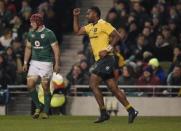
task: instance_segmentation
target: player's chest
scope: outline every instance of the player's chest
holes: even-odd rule
[[[39,47],[46,46],[48,43],[49,42],[48,37],[45,33],[33,33],[31,37],[31,42],[32,46],[37,47]]]
[[[100,27],[96,27],[96,25],[94,28],[94,26],[90,29],[89,36],[91,38],[96,38],[100,36],[103,32],[101,28]]]
[[[33,33],[31,37],[31,43],[34,49],[44,49],[45,46],[49,45],[48,42],[49,42],[48,37],[45,33]]]

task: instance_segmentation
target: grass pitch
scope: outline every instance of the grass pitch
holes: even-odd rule
[[[94,124],[93,122],[96,118],[97,117],[81,116],[51,116],[49,119],[43,120],[42,119],[34,120],[29,116],[0,116],[0,131],[180,131],[181,123],[181,117],[137,117],[135,123],[131,124],[127,124],[127,117],[111,117],[111,119],[110,120],[100,124]]]

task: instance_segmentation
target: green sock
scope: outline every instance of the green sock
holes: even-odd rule
[[[30,91],[30,95],[36,107],[36,109],[40,109],[40,103],[38,98],[38,94],[35,88],[33,91]]]
[[[50,112],[49,111],[51,98],[51,94],[49,93],[45,93],[44,96],[44,110],[42,110],[46,113]]]

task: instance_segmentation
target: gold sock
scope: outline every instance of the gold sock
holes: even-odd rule
[[[106,110],[106,107],[104,106],[99,109],[101,110]]]
[[[125,108],[127,109],[125,110],[128,110],[132,107],[129,103]]]

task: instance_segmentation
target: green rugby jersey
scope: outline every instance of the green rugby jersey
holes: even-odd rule
[[[34,60],[46,62],[53,62],[53,51],[51,45],[55,43],[56,41],[57,43],[57,40],[55,34],[50,29],[46,28],[43,28],[45,29],[41,29],[43,30],[39,32],[37,31],[30,31],[28,34],[28,40],[31,44],[32,48],[32,55],[31,59]]]

